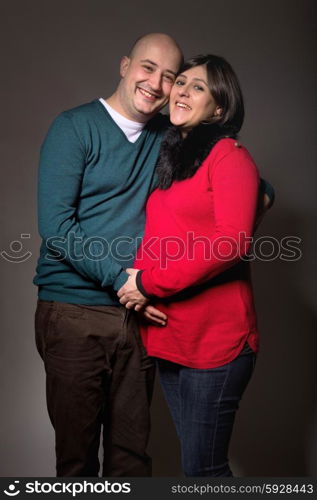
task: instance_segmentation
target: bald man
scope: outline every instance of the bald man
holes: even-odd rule
[[[143,233],[145,201],[155,186],[154,169],[162,136],[166,127],[166,118],[158,113],[167,102],[177,72],[182,60],[180,48],[172,38],[165,34],[156,33],[141,37],[134,45],[129,55],[122,58],[120,66],[121,79],[115,92],[107,99],[98,99],[60,114],[51,126],[41,149],[39,176],[39,231],[43,240],[34,283],[38,286],[39,296],[35,322],[37,348],[45,364],[48,412],[56,435],[56,476],[98,476],[100,467],[98,456],[101,430],[103,434],[104,458],[102,476],[151,476],[151,460],[146,453],[149,431],[149,405],[152,393],[154,372],[152,362],[147,356],[141,343],[134,313],[127,310],[119,303],[116,293],[129,277],[124,270],[132,265],[137,246]]]

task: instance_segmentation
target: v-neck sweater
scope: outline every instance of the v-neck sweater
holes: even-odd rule
[[[167,326],[162,327],[149,324],[142,325],[142,338],[148,354],[193,368],[207,369],[224,365],[238,356],[246,342],[255,352],[258,348],[258,332],[250,276],[249,264],[244,258],[250,247],[250,238],[252,237],[257,204],[259,180],[257,169],[247,150],[230,139],[222,139],[214,146],[209,155],[191,178],[173,183],[167,190],[156,189],[147,201],[145,235],[133,267],[143,270],[139,277],[139,289],[152,298],[151,302],[168,316]]]
[[[162,137],[167,126],[167,118],[159,114],[147,123],[138,139],[132,144],[98,99],[91,102],[61,113],[53,122],[42,146],[40,157],[38,199],[39,231],[43,240],[34,283],[39,286],[39,299],[93,305],[119,305],[115,291],[126,281],[127,275],[124,270],[132,265],[137,248],[143,235],[145,219],[145,202],[156,184],[154,171]]]

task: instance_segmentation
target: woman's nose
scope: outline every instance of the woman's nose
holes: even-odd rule
[[[189,87],[184,85],[185,86],[180,87],[179,90],[179,94],[180,96],[184,96],[188,97],[189,95]]]

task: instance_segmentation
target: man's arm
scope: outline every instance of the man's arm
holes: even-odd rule
[[[39,231],[48,248],[47,254],[54,247],[75,270],[86,278],[97,282],[104,287],[112,286],[117,290],[126,281],[128,276],[121,266],[109,256],[103,259],[93,258],[86,258],[84,250],[85,244],[90,244],[90,254],[98,254],[100,249],[93,240],[89,241],[77,219],[77,211],[81,193],[81,189],[85,168],[86,154],[85,147],[75,129],[70,117],[63,113],[53,122],[41,149],[39,175],[38,200],[39,224]],[[77,243],[69,252],[72,241]],[[83,257],[76,259],[76,254]]]
[[[256,218],[255,226],[255,230],[258,228],[264,217],[267,211],[267,210],[271,208],[274,202],[275,198],[275,192],[273,186],[267,181],[261,178],[260,180],[259,193]]]
[[[260,180],[259,192],[260,190],[260,197],[262,193],[263,202],[263,206],[264,206],[266,210],[272,207],[274,203],[275,199],[275,191],[272,185],[266,180],[262,178]]]

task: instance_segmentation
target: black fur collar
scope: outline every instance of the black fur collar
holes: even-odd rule
[[[170,187],[173,181],[180,181],[192,177],[195,173],[216,143],[223,138],[232,138],[236,139],[236,135],[232,130],[221,128],[214,124],[200,125],[196,127],[183,139],[179,128],[172,126],[169,128],[162,142],[156,170],[158,178],[158,187],[161,189],[166,189]]]

